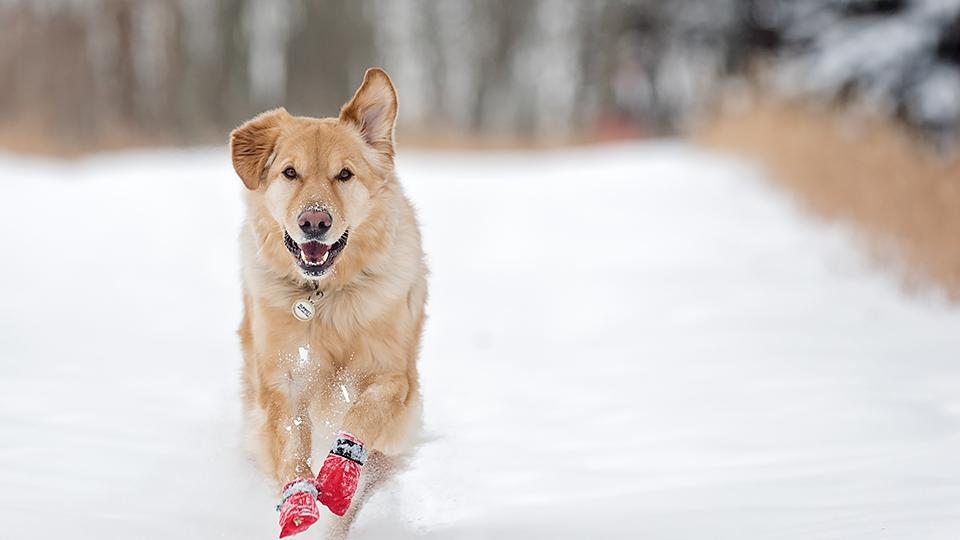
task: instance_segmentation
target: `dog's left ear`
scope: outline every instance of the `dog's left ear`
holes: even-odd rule
[[[394,153],[394,129],[398,108],[397,94],[389,76],[381,68],[371,68],[366,71],[363,82],[351,100],[342,107],[339,120],[351,123],[359,129],[365,141],[392,160]]]
[[[291,117],[283,107],[262,113],[232,131],[230,138],[230,147],[233,166],[247,188],[254,191],[259,187],[269,159],[272,154],[281,130],[281,123]]]

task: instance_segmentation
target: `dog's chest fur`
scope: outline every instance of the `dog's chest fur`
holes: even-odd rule
[[[327,295],[316,303],[317,312],[313,321],[305,322],[293,318],[288,306],[281,307],[263,299],[256,301],[252,321],[258,341],[254,344],[263,362],[261,372],[269,380],[291,381],[299,391],[310,390],[325,391],[329,385],[339,385],[344,379],[352,381],[368,373],[382,371],[390,367],[381,364],[390,361],[389,347],[394,333],[388,324],[377,321],[385,316],[389,306],[380,306],[383,310],[380,314],[366,306],[368,318],[352,309],[351,292],[339,292]],[[296,298],[306,294],[297,292],[283,297],[292,305]]]

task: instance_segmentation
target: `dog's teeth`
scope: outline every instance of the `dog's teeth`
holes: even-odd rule
[[[308,265],[313,266],[317,266],[321,265],[326,262],[329,256],[329,251],[326,252],[319,261],[315,262],[308,260],[307,255],[301,250],[300,257],[302,262]]]

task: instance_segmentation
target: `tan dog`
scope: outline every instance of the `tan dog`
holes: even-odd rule
[[[416,363],[427,292],[426,275],[417,221],[394,173],[394,130],[398,97],[386,72],[375,68],[367,71],[361,86],[336,118],[293,117],[282,108],[263,113],[231,132],[231,151],[234,168],[246,187],[247,217],[241,232],[242,276],[245,314],[239,330],[244,354],[243,385],[248,418],[264,469],[281,485],[295,478],[313,476],[311,464],[319,466],[336,432],[342,429],[359,437],[372,452],[360,482],[372,468],[409,449],[419,425],[420,401]],[[362,503],[363,483],[339,529],[345,530]],[[300,321],[292,311],[295,302],[309,300],[297,315],[303,317],[315,310],[312,320]]]

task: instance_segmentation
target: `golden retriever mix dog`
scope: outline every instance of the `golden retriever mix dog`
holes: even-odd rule
[[[240,235],[244,313],[239,331],[244,355],[243,383],[248,425],[264,469],[283,489],[283,500],[306,491],[343,518],[325,517],[332,536],[344,536],[365,495],[398,456],[411,449],[420,421],[420,397],[416,364],[427,293],[426,268],[416,216],[394,172],[394,128],[398,105],[395,88],[385,71],[375,68],[368,70],[360,87],[336,118],[294,117],[282,108],[263,113],[231,132],[230,146],[233,166],[244,183],[247,213]],[[356,498],[347,483],[365,461]],[[319,477],[314,482],[312,464],[321,463]],[[298,526],[304,519],[292,517]]]

